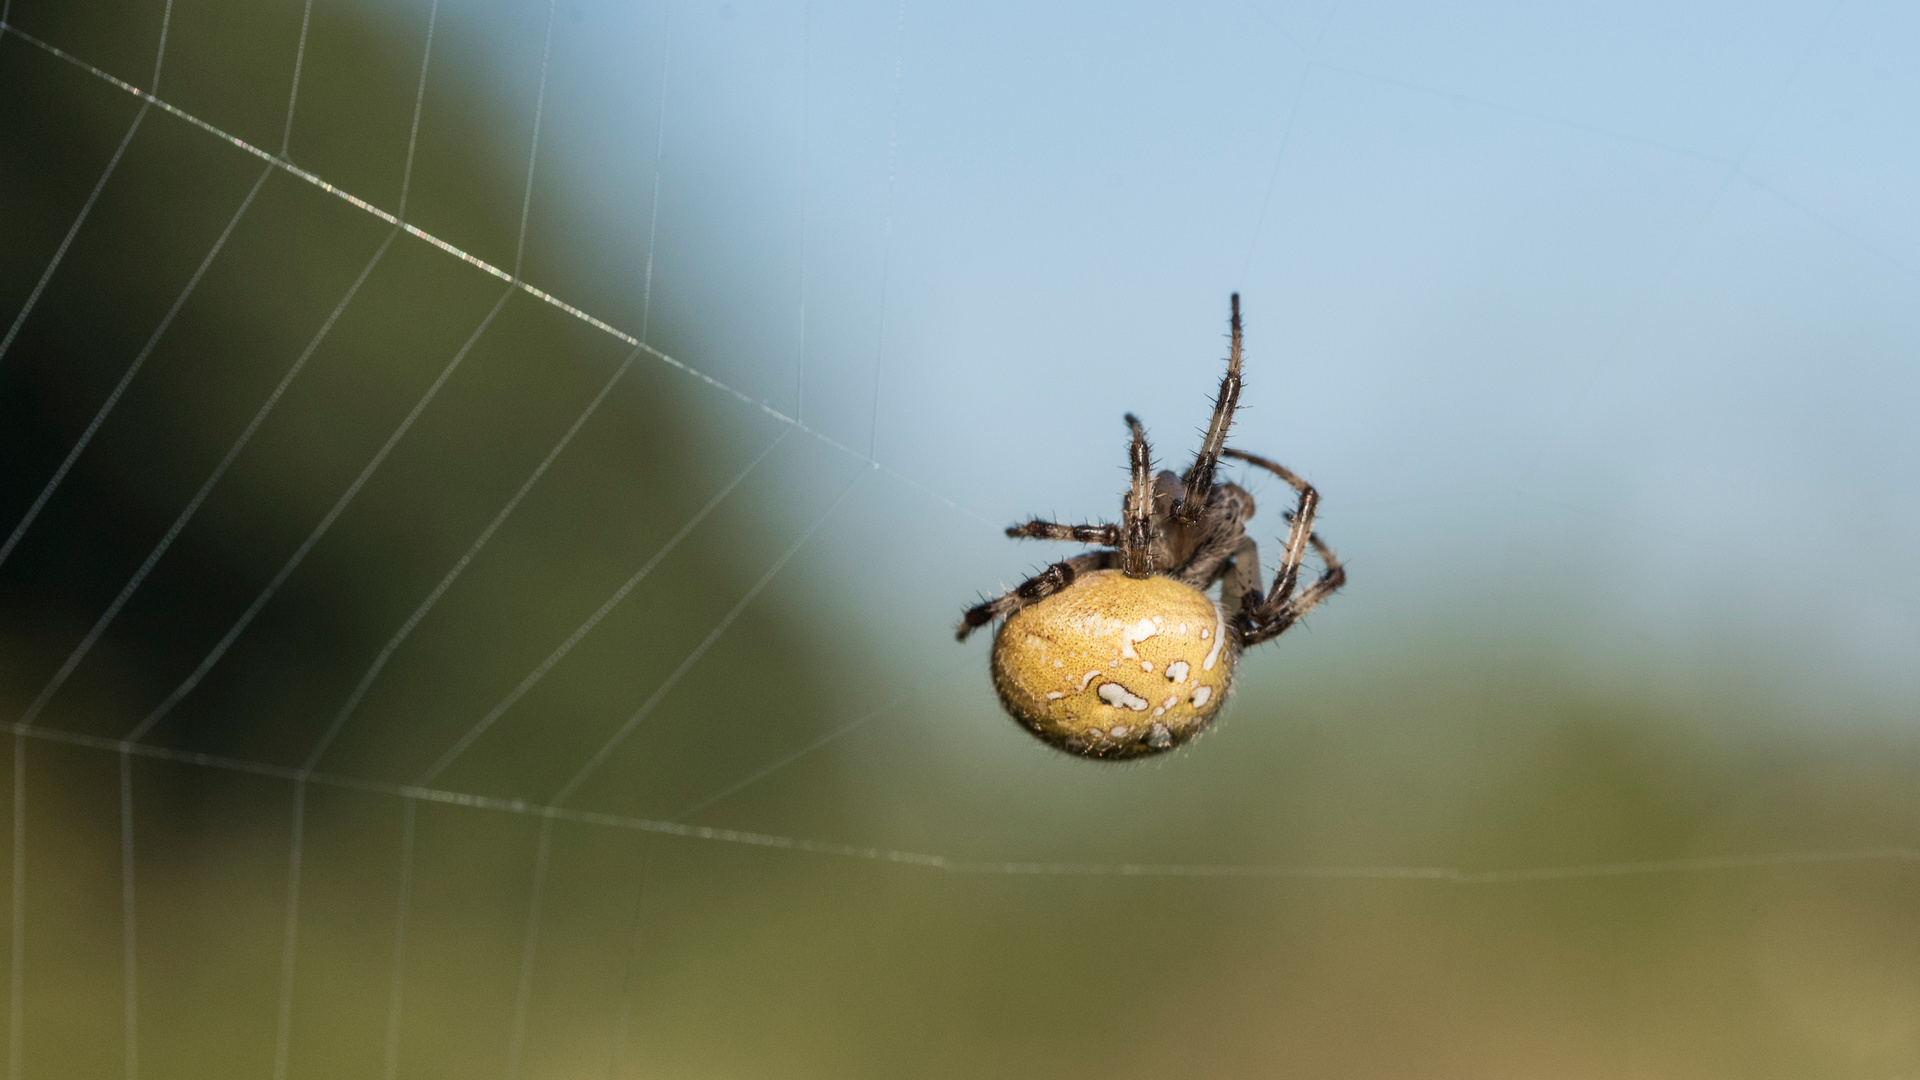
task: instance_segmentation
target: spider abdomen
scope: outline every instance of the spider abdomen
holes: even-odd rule
[[[1091,758],[1129,758],[1165,752],[1193,738],[1217,715],[1227,696],[1236,652],[1223,615],[1213,600],[1198,590],[1166,576],[1131,578],[1118,571],[1104,570],[1084,574],[1064,590],[1011,614],[996,636],[991,659],[994,683],[1007,710],[1036,736],[1059,749]]]

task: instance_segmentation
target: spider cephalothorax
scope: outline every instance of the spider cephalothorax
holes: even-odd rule
[[[995,687],[1008,711],[1039,738],[1063,750],[1088,757],[1123,758],[1159,753],[1188,741],[1206,727],[1224,704],[1238,651],[1281,635],[1345,582],[1345,573],[1331,549],[1312,531],[1320,496],[1309,483],[1276,462],[1224,446],[1241,391],[1242,338],[1238,294],[1231,297],[1231,353],[1202,445],[1183,477],[1166,470],[1155,476],[1143,426],[1129,413],[1131,482],[1122,502],[1121,523],[1070,526],[1037,519],[1006,529],[1009,537],[1075,541],[1106,546],[1050,565],[1012,591],[968,609],[958,626],[958,638],[1001,618],[992,653]],[[1246,489],[1213,478],[1221,456],[1237,459],[1275,474],[1298,493],[1280,563],[1271,585],[1263,589],[1257,544],[1245,531],[1256,505]],[[1310,547],[1324,566],[1319,577],[1301,589],[1300,570]],[[1218,582],[1222,588],[1218,602],[1205,594]]]

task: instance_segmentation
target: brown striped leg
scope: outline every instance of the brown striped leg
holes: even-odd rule
[[[1094,525],[1066,525],[1037,519],[1007,528],[1006,535],[1012,538],[1027,538],[1062,541],[1069,541],[1110,546],[1116,546],[1120,543],[1121,529],[1116,525],[1103,523]]]
[[[1152,546],[1154,535],[1152,518],[1154,490],[1150,448],[1140,421],[1131,414],[1126,414],[1125,420],[1131,432],[1130,457],[1131,484],[1123,504],[1122,529],[1119,546],[1122,570],[1128,577],[1141,578],[1149,577],[1153,569]]]
[[[1230,331],[1231,339],[1228,367],[1217,392],[1214,411],[1201,447],[1182,481],[1187,498],[1174,507],[1173,517],[1182,524],[1193,525],[1200,520],[1214,482],[1214,476],[1235,412],[1242,388],[1242,330],[1238,293],[1231,295]]]
[[[1311,538],[1319,497],[1312,485],[1282,465],[1262,457],[1234,449],[1226,449],[1224,456],[1247,462],[1275,474],[1296,490],[1298,497],[1296,509],[1290,516],[1290,528],[1280,565],[1271,588],[1255,614],[1256,622],[1271,619],[1282,610],[1296,588],[1301,565]]]
[[[975,630],[1066,589],[1080,575],[1095,570],[1111,568],[1118,559],[1118,553],[1109,549],[1088,553],[1052,564],[1008,593],[968,609],[957,626],[956,639],[963,641]]]
[[[1333,552],[1316,534],[1310,537],[1311,545],[1324,565],[1324,570],[1316,581],[1290,600],[1283,609],[1269,621],[1242,628],[1242,647],[1249,647],[1278,636],[1307,615],[1311,610],[1343,585],[1346,580],[1344,568]]]

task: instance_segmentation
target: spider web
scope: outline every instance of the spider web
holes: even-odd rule
[[[169,507],[79,627],[56,622],[21,647],[14,733],[10,1077],[48,1071],[34,1038],[66,1049],[94,1021],[37,1019],[36,989],[57,1000],[61,980],[34,976],[36,774],[44,754],[76,807],[112,809],[116,928],[73,921],[100,938],[117,937],[116,1063],[126,1077],[183,1070],[209,1044],[234,1068],[285,1076],[377,1067],[382,1075],[498,1070],[504,1076],[695,1072],[657,1034],[680,958],[672,922],[717,882],[766,873],[804,895],[820,879],[872,895],[950,891],[962,877],[1514,885],[1842,863],[1894,867],[1920,859],[1900,828],[1873,828],[1835,845],[1833,834],[1738,834],[1696,853],[1691,846],[1653,843],[1672,857],[1515,857],[1525,843],[1474,862],[1367,859],[1372,852],[1476,854],[1401,823],[1290,845],[1224,829],[1216,845],[1148,823],[1168,806],[1221,815],[1245,802],[1222,792],[1258,778],[1244,763],[1189,778],[1132,773],[1166,789],[1143,812],[1098,795],[1104,776],[1038,754],[1002,759],[975,651],[953,657],[931,651],[988,562],[1004,493],[970,478],[983,454],[968,440],[990,400],[1021,392],[1038,400],[987,462],[1038,475],[1009,481],[1018,498],[1061,498],[1060,491],[1105,491],[1083,448],[1119,445],[1091,421],[1130,386],[1157,385],[1164,358],[1117,361],[1108,388],[1076,396],[1070,363],[1059,380],[1034,370],[1030,386],[961,387],[962,360],[924,335],[931,295],[1008,260],[988,243],[958,249],[955,270],[936,274],[928,226],[943,183],[902,191],[902,153],[913,151],[905,3],[864,12],[782,11],[774,36],[800,45],[774,66],[794,94],[757,103],[799,135],[760,136],[739,101],[702,102],[703,91],[766,58],[714,34],[714,13],[669,5],[625,26],[650,54],[644,93],[595,123],[591,72],[598,11],[553,1],[514,8],[501,23],[436,0],[418,11],[359,13],[368,25],[419,45],[408,65],[397,197],[296,162],[327,160],[369,176],[365,163],[303,145],[318,29],[339,57],[352,20],[309,3],[268,13],[293,38],[283,97],[251,112],[209,76],[231,57],[245,11],[160,11],[150,72],[92,60],[80,42],[40,36],[25,4],[6,8],[3,43],[21,82],[132,113],[20,295],[0,365],[17,365],[72,296],[60,286],[110,210],[124,217],[154,195],[123,178],[158,154],[219,155],[219,178],[194,209],[207,234],[168,252],[158,313],[56,459],[29,475],[0,566],[18,578],[57,582],[87,455],[117,460],[178,455],[174,473],[140,470],[120,495]],[[1685,132],[1620,133],[1563,100],[1566,117],[1422,84],[1417,59],[1402,58],[1394,78],[1369,75],[1324,56],[1333,8],[1281,21],[1294,53],[1271,130],[1248,142],[1231,169],[1241,228],[1239,275],[1299,285],[1296,265],[1261,265],[1276,249],[1316,248],[1312,226],[1280,208],[1312,201],[1287,172],[1330,83],[1412,98],[1429,110],[1409,122],[1443,136],[1461,111],[1598,137],[1631,150],[1608,160],[1614,183],[1684,172],[1681,197],[1635,226],[1670,239],[1636,246],[1589,346],[1552,372],[1492,369],[1530,388],[1551,419],[1526,433],[1535,458],[1519,471],[1494,469],[1494,492],[1424,474],[1331,521],[1359,536],[1356,579],[1374,556],[1399,597],[1458,613],[1458,594],[1421,590],[1432,565],[1393,558],[1379,537],[1409,504],[1509,524],[1479,540],[1511,563],[1518,536],[1593,524],[1567,509],[1556,469],[1623,421],[1593,401],[1641,384],[1649,322],[1663,314],[1687,271],[1724,285],[1734,275],[1698,264],[1729,199],[1756,190],[1847,254],[1835,272],[1892,295],[1911,291],[1897,231],[1877,241],[1779,191],[1791,169],[1754,163],[1825,42],[1869,19],[1813,18],[1724,143]],[[197,386],[173,342],[231,315],[236,276],[288,273],[271,256],[327,264],[306,322],[287,318],[269,374],[222,369],[232,390]],[[1848,602],[1825,609],[1828,625],[1880,620],[1877,640],[1844,642],[1815,658],[1866,685],[1866,711],[1911,707],[1911,677],[1874,665],[1912,640],[1911,573],[1870,557],[1824,584]],[[469,120],[458,90],[432,104],[442,70],[500,65],[492,100],[463,103],[507,118],[482,141],[517,162],[464,210],[446,192],[486,181],[440,171],[415,175],[424,139]],[[227,996],[253,995],[230,1025],[154,1023],[155,992],[184,982],[179,959],[208,944],[266,954],[227,973]],[[724,218],[766,191],[708,171],[760,137],[796,162],[778,210],[742,225]],[[993,826],[969,829],[944,816],[966,802],[910,794],[986,762],[1007,808]],[[1611,660],[1685,677],[1645,658],[1702,632],[1659,607],[1625,638],[1578,643]],[[600,206],[555,157],[642,178],[639,212],[568,221],[568,198]],[[465,512],[393,568],[370,565],[410,502]],[[1730,539],[1661,504],[1617,526],[1644,541],[1636,521],[1666,529],[1665,549],[1724,557]],[[304,630],[332,589],[395,614],[372,639]],[[208,118],[170,91],[169,55],[192,14],[203,82],[194,91],[256,134]],[[1339,399],[1339,371],[1302,377],[1298,395],[1334,401],[1323,414],[1286,409],[1302,440],[1331,439],[1358,399]],[[196,443],[140,448],[184,400],[242,417]],[[1006,320],[1038,343],[1030,357],[1115,347],[1115,333],[1078,326],[1067,337],[1040,328],[1043,303]],[[543,513],[608,551],[555,566],[498,552],[540,545]],[[194,530],[205,514],[259,543],[238,574],[206,585],[209,560],[227,552]],[[207,932],[191,895],[194,858],[227,867],[206,877],[250,922]],[[331,395],[301,396],[323,369],[351,359],[405,370],[411,381],[327,384]],[[676,109],[704,124],[739,119],[749,130],[703,158],[689,126],[676,126]],[[1028,222],[1041,246],[1089,241],[1087,221]],[[1161,334],[1165,352],[1194,353],[1177,387],[1208,385],[1193,334]],[[1164,852],[1361,853],[1345,859],[1139,857]],[[233,487],[293,508],[268,520],[221,502]],[[1297,648],[1336,675],[1357,655],[1319,637]],[[935,884],[847,875],[846,861],[884,865]],[[1021,815],[1087,800],[1095,810],[1034,826]],[[809,858],[778,870],[700,851]],[[717,806],[780,829],[700,823]],[[173,388],[116,428],[146,382]],[[436,503],[447,469],[485,480]],[[636,242],[611,258],[590,243],[596,228]],[[200,805],[217,843],[182,825],[179,808]],[[1362,627],[1408,602],[1354,602]],[[624,441],[608,415],[668,431]],[[1797,635],[1750,643],[1752,652],[1805,651]],[[1525,611],[1524,585],[1496,584],[1493,595]],[[751,233],[776,216],[797,224],[767,240]],[[142,665],[137,642],[178,636]],[[1561,146],[1570,170],[1603,157]],[[1188,290],[1218,305],[1214,275]],[[1831,547],[1858,542],[1800,524]],[[512,452],[491,453],[491,436],[514,438]],[[342,575],[361,570],[375,583],[359,590]],[[965,717],[967,730],[943,730],[942,718]]]

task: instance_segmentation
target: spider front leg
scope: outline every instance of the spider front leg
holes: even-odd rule
[[[1242,388],[1242,331],[1238,293],[1231,296],[1230,332],[1231,336],[1229,364],[1216,396],[1215,406],[1206,435],[1192,465],[1182,479],[1186,497],[1173,507],[1173,518],[1185,526],[1199,522],[1212,488],[1219,457],[1223,452]]]
[[[956,639],[963,642],[975,630],[1066,589],[1081,574],[1113,567],[1119,558],[1119,552],[1103,550],[1088,553],[1052,564],[1010,592],[972,607],[965,612],[956,630]]]

